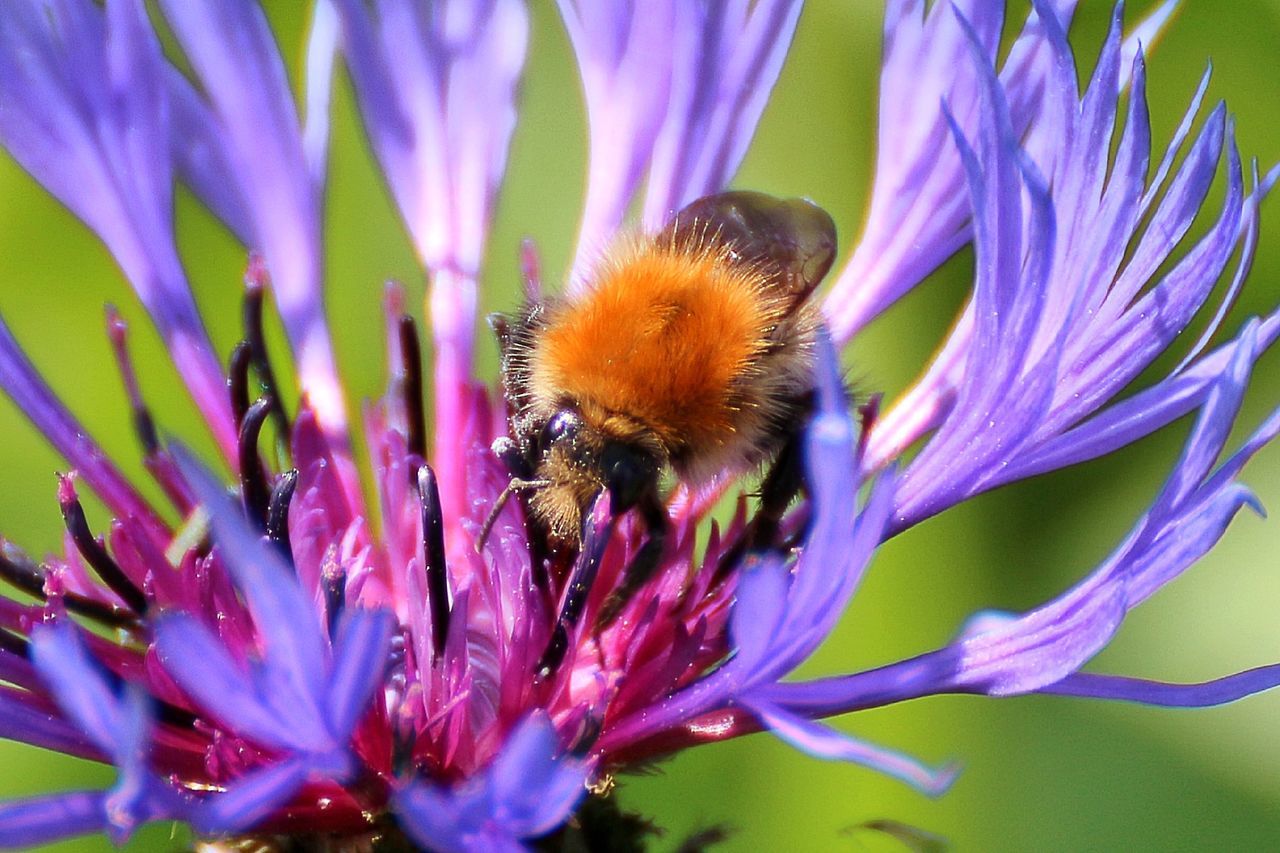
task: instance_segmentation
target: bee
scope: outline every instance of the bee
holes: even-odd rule
[[[503,383],[509,409],[509,435],[493,445],[513,476],[502,500],[522,491],[533,521],[554,546],[574,548],[581,544],[583,519],[606,487],[613,518],[635,509],[646,526],[646,538],[600,616],[605,625],[658,564],[669,525],[661,485],[667,472],[693,487],[724,471],[741,472],[776,459],[777,465],[762,487],[762,499],[779,518],[799,488],[798,465],[789,451],[813,395],[812,369],[821,312],[810,296],[831,267],[836,251],[835,225],[829,214],[806,199],[780,199],[756,192],[731,191],[700,198],[679,211],[656,236],[627,239],[601,260],[580,293],[560,298],[531,298],[518,313],[489,318],[499,339]]]

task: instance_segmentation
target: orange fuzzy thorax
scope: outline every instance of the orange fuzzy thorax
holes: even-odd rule
[[[752,267],[732,262],[716,249],[694,252],[649,244],[630,251],[599,272],[591,290],[552,311],[531,362],[532,389],[540,404],[551,409],[572,401],[590,423],[619,418],[649,430],[670,451],[678,452],[682,447],[723,448],[747,437],[739,434],[752,413],[743,411],[742,387],[769,346],[770,337],[785,308]]]

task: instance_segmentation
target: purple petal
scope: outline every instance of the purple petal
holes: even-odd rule
[[[1124,40],[1120,61],[1122,69],[1131,67],[1134,61],[1145,49],[1149,49],[1162,34],[1182,0],[1165,0],[1165,2],[1150,11],[1147,15],[1130,33]]]
[[[50,390],[23,353],[4,322],[0,319],[0,385],[36,427],[106,503],[116,516],[137,518],[147,524],[149,529],[163,536],[164,525],[124,476],[110,461],[102,449]]]
[[[219,721],[240,735],[265,746],[313,748],[323,747],[327,743],[306,729],[298,730],[256,696],[248,673],[233,660],[217,637],[195,619],[184,614],[171,614],[161,619],[156,626],[156,650],[161,663],[172,678],[192,699],[202,712]]]
[[[977,2],[924,4],[923,0],[901,0],[890,3],[885,16],[885,50],[880,82],[877,159],[867,226],[852,257],[837,279],[823,305],[836,343],[844,343],[865,323],[905,293],[968,240],[968,207],[960,162],[948,142],[947,124],[938,105],[947,100],[967,129],[978,89],[970,75],[971,65],[965,58],[968,42],[959,24],[958,12],[971,22],[987,56],[994,57],[1003,23],[1003,5]]]
[[[82,732],[54,714],[44,705],[37,706],[27,692],[4,687],[0,691],[0,737],[72,755],[104,761],[105,756],[100,750],[87,740]]]
[[[1000,40],[1002,5],[976,2],[926,4],[921,0],[890,2],[885,21],[885,57],[881,76],[879,138],[871,205],[861,240],[823,305],[836,341],[843,342],[923,279],[969,239],[968,206],[964,197],[961,163],[949,145],[939,103],[947,102],[966,136],[972,137],[978,119],[977,96],[981,88],[963,57],[968,41],[952,9],[971,24],[980,53],[994,66]],[[1076,130],[1076,73],[1065,36],[1076,3],[1038,1],[1010,50],[1000,73],[1015,133],[1056,188],[1069,170],[1063,153],[1082,132]],[[1110,93],[1097,89],[1096,105],[1126,86],[1140,44],[1162,30],[1172,8],[1167,3],[1149,14],[1124,41],[1111,39],[1109,68],[1118,65],[1119,73],[1108,73]],[[1104,155],[1108,148],[1090,143],[1091,150]]]
[[[459,807],[448,793],[423,784],[409,785],[395,795],[394,809],[400,824],[411,837],[426,849],[445,851],[464,851],[475,848],[469,835],[476,827],[459,824],[457,813]],[[505,842],[509,850],[522,851],[523,847],[517,840],[508,838]]]
[[[169,135],[168,107],[163,80],[167,70],[140,0],[111,0],[104,13],[86,0],[72,0],[50,10],[44,3],[14,0],[0,26],[0,98],[6,106],[0,113],[0,141],[27,170],[94,230],[111,251],[156,324],[193,397],[225,453],[234,457],[235,437],[220,364],[211,347],[185,277],[174,241],[170,161],[165,143]]]
[[[322,193],[325,183],[330,124],[329,117],[334,68],[340,37],[340,20],[331,0],[319,0],[314,7],[306,49],[305,122],[303,132],[303,149],[312,181],[318,193]]]
[[[423,264],[430,273],[429,303],[436,350],[433,357],[436,442],[433,456],[447,516],[462,516],[467,510],[464,490],[465,426],[470,395],[477,295],[475,283],[516,117],[515,92],[525,56],[529,15],[520,0],[501,0],[483,5],[459,0],[423,7],[408,0],[389,0],[373,9],[358,0],[337,0],[346,54],[365,128],[386,181]]]
[[[968,630],[952,645],[920,657],[871,672],[801,684],[778,685],[760,690],[760,697],[805,716],[835,713],[929,694],[960,691],[1002,695],[1039,691],[1072,675],[1110,640],[1129,611],[1176,577],[1216,543],[1240,507],[1255,502],[1250,492],[1232,480],[1249,456],[1280,432],[1280,411],[1275,412],[1245,444],[1213,474],[1208,472],[1228,433],[1240,402],[1239,385],[1249,359],[1241,354],[1210,397],[1179,464],[1150,513],[1141,520],[1121,546],[1080,584],[1042,607],[1018,617],[985,620],[983,631]]]
[[[294,348],[300,384],[326,430],[341,435],[346,421],[345,405],[333,360],[322,304],[319,205],[303,149],[302,136],[286,74],[264,14],[257,5],[241,0],[214,3],[207,0],[162,0],[161,7],[199,77],[222,131],[218,139],[228,148],[222,153],[231,169],[222,179],[236,182],[251,223],[255,247],[263,253],[270,271],[277,307]]]
[[[1196,708],[1223,705],[1280,686],[1280,663],[1253,669],[1205,682],[1192,684],[1179,684],[1125,677],[1087,673],[1076,673],[1054,684],[1041,688],[1038,693],[1133,702],[1148,705],[1182,708]]]
[[[201,833],[210,834],[236,833],[249,829],[273,812],[289,803],[307,780],[309,769],[305,759],[295,757],[243,775],[225,791],[205,801],[203,806],[193,811],[192,822]]]
[[[516,727],[492,765],[459,789],[450,791],[424,784],[409,785],[395,795],[395,809],[400,823],[412,837],[428,848],[446,850],[524,850],[518,840],[544,834],[564,822],[585,793],[589,764],[559,755],[559,737],[546,715],[535,714]]]
[[[239,507],[185,448],[175,445],[172,452],[179,469],[195,495],[209,514],[213,538],[221,558],[246,600],[263,647],[265,662],[279,679],[276,685],[292,708],[298,719],[322,729],[319,705],[323,702],[327,647],[316,612],[291,571],[275,549],[263,545],[259,532],[250,526]]]
[[[391,634],[396,625],[394,615],[389,611],[354,610],[342,622],[334,644],[333,667],[328,690],[326,705],[330,728],[337,738],[347,739],[368,706],[376,688],[382,681],[387,667]]]
[[[105,805],[106,794],[100,792],[72,792],[0,804],[0,847],[15,849],[29,849],[73,836],[102,831],[107,825]]]
[[[488,773],[489,784],[497,815],[516,837],[525,838],[544,834],[564,822],[585,794],[589,767],[585,761],[563,756],[558,734],[547,715],[536,712],[520,723],[510,736]]]
[[[1009,482],[1098,457],[1146,436],[1202,404],[1209,390],[1242,346],[1243,336],[1200,359],[1188,368],[1106,409],[1081,425],[1049,440],[1012,464],[991,483]],[[1256,359],[1280,334],[1280,318],[1272,317],[1259,326],[1252,359]]]
[[[599,748],[607,752],[614,744],[634,741],[735,701],[753,701],[776,681],[802,663],[825,638],[848,603],[882,534],[893,504],[893,472],[886,473],[874,487],[860,514],[856,512],[857,474],[854,431],[841,384],[837,357],[829,339],[822,337],[819,344],[817,369],[818,409],[806,433],[806,465],[814,512],[813,526],[789,585],[780,562],[766,558],[758,568],[742,568],[739,604],[733,615],[732,630],[739,653],[714,673],[612,725],[603,735]]]
[[[901,780],[936,798],[948,790],[959,773],[959,767],[931,768],[910,757],[879,747],[866,744],[826,726],[801,718],[767,702],[753,700],[749,707],[772,732],[801,751],[821,759],[853,762]]]
[[[893,504],[896,484],[893,470],[886,471],[873,485],[865,505],[857,512],[855,499],[857,478],[853,453],[853,424],[847,409],[838,405],[844,396],[830,378],[820,388],[821,406],[806,435],[806,465],[813,512],[812,526],[796,568],[796,578],[784,613],[785,621],[772,641],[771,664],[765,671],[772,678],[779,678],[807,659],[833,629],[854,594],[883,535]],[[836,364],[833,351],[829,365]]]
[[[223,130],[212,111],[186,78],[174,68],[166,74],[172,131],[170,135],[170,155],[181,178],[214,214],[244,245],[254,244],[253,227],[248,208],[237,183],[226,176],[233,174],[229,159],[229,146]]]
[[[667,116],[674,57],[680,44],[693,35],[676,30],[678,4],[665,0],[652,2],[601,3],[590,0],[559,0],[558,5],[577,59],[584,90],[590,134],[590,155],[586,197],[573,268],[579,281],[593,267],[614,236],[648,166],[659,130]]]
[[[735,603],[732,616],[731,633],[735,650],[734,665],[751,672],[771,661],[773,644],[788,607],[788,591],[790,584],[790,566],[776,555],[767,555],[756,561],[747,561],[739,568]]]
[[[71,624],[63,622],[52,626],[43,626],[34,631],[32,637],[33,660],[65,715],[79,726],[101,750],[114,756],[120,754],[120,738],[127,731],[125,707],[105,678],[100,665],[91,658],[84,643],[76,634],[77,629]]]
[[[760,0],[754,4],[677,4],[671,106],[655,144],[642,216],[647,229],[656,231],[672,214],[694,199],[723,189],[735,173],[747,149],[790,46],[801,7],[801,0]]]

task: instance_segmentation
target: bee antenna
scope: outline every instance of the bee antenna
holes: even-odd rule
[[[482,550],[501,512],[512,496],[518,492],[543,488],[551,485],[551,481],[546,479],[530,480],[518,478],[512,478],[498,497],[485,520],[475,546],[477,553]]]

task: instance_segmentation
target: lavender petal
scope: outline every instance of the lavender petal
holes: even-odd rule
[[[103,830],[107,823],[104,792],[71,792],[9,802],[0,804],[0,846],[9,849],[28,849],[62,839]]]

